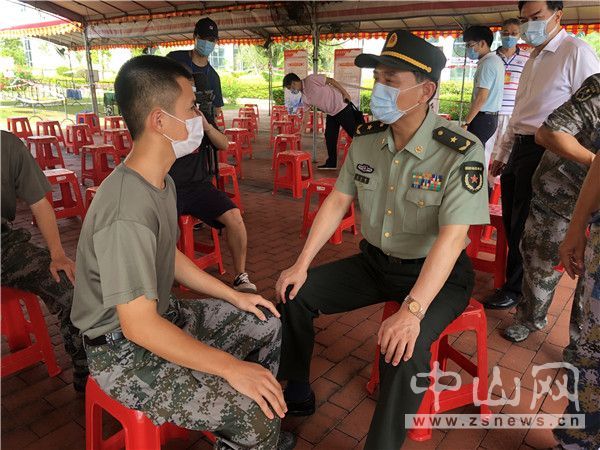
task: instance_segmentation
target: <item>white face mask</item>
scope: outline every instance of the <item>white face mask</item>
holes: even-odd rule
[[[548,19],[535,21],[531,20],[521,25],[521,34],[525,42],[535,47],[541,45],[548,40],[549,36],[558,28],[558,24],[549,32],[546,31],[547,25],[556,14],[555,11]]]
[[[204,135],[202,116],[198,116],[184,121],[169,113],[163,110],[161,111],[171,117],[186,125],[188,135],[186,139],[177,141],[162,133],[162,135],[170,141],[176,158],[180,158],[194,152],[200,145],[203,139]]]

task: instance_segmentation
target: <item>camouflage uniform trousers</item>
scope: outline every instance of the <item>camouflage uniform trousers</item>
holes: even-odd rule
[[[187,429],[214,432],[219,438],[215,448],[246,448],[272,450],[277,448],[280,426],[280,419],[269,420],[253,400],[235,390],[223,378],[176,365],[123,338],[116,343],[97,346],[86,346],[91,374],[102,389],[125,406],[142,411],[154,423],[158,425],[169,422]],[[259,363],[275,374],[279,366],[281,335],[281,321],[267,312],[268,321],[262,322],[254,315],[240,310],[225,301],[214,299],[190,300],[178,300],[172,297],[165,317],[182,328],[187,333],[206,344],[227,352],[239,359]]]
[[[30,243],[31,235],[26,229],[13,229],[3,220],[1,239],[2,250],[1,255],[1,263],[2,285],[34,293],[42,299],[50,312],[58,317],[61,333],[66,350],[73,360],[74,370],[74,381],[80,380],[83,384],[88,373],[86,356],[79,330],[71,323],[70,316],[73,298],[73,287],[63,271],[59,272],[61,280],[58,284],[52,276],[49,268],[51,261],[50,253],[47,249],[39,247]]]
[[[560,263],[558,249],[565,236],[569,223],[568,219],[545,207],[534,199],[531,204],[529,213],[520,245],[520,249],[523,256],[523,269],[522,298],[517,307],[516,322],[505,330],[504,335],[512,340],[521,341],[527,338],[530,332],[543,329],[547,323],[547,314],[550,307],[555,290],[563,274],[554,268]],[[578,282],[575,292],[571,314],[571,342],[569,348],[575,345],[579,334],[581,319],[581,306],[580,302],[582,283]]]
[[[563,414],[585,414],[585,429],[554,429],[554,434],[564,447],[570,449],[600,449],[600,443],[600,224],[596,223],[592,226],[585,257],[585,273],[581,278],[583,282],[582,304],[583,308],[583,320],[581,334],[574,355],[572,363],[579,369],[578,389],[579,411],[574,402],[569,402]],[[569,391],[574,393],[574,379],[571,375]],[[572,375],[571,371],[567,372]]]

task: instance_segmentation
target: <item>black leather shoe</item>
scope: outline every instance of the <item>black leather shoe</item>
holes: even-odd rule
[[[297,440],[296,436],[292,433],[288,431],[281,430],[279,437],[277,446],[277,450],[293,450],[296,445]]]
[[[483,304],[486,309],[508,309],[516,306],[519,302],[517,295],[506,291],[502,289],[497,289],[494,293],[489,296],[485,298]]]
[[[291,402],[286,399],[286,403],[288,408],[286,415],[297,416],[308,416],[314,414],[315,410],[315,395],[312,389],[308,398],[302,401],[298,402]]]

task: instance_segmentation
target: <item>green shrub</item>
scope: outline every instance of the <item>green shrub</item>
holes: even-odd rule
[[[361,91],[360,100],[360,110],[364,113],[370,114],[372,113],[370,107],[371,91]]]
[[[284,97],[284,92],[283,88],[274,88],[272,93],[273,97],[274,104],[279,105],[284,105],[285,100]]]

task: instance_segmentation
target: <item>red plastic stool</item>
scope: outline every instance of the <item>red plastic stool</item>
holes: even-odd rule
[[[96,185],[100,185],[105,178],[113,171],[116,166],[120,164],[120,157],[113,145],[102,144],[98,145],[89,145],[82,147],[81,162],[81,182],[83,186],[86,179],[90,179]],[[91,167],[88,167],[88,162],[86,156],[91,154]],[[108,156],[111,156],[114,164],[113,166],[109,166]]]
[[[253,156],[253,150],[251,142],[251,135],[247,128],[229,128],[224,130],[224,134],[229,138],[229,141],[237,142],[240,146],[242,151],[242,155],[247,154],[252,160]]]
[[[258,122],[260,122],[260,113],[259,108],[257,104],[245,104],[244,107],[248,108],[252,108],[254,112]]]
[[[492,205],[497,205],[500,203],[501,193],[501,187],[500,182],[495,183],[495,184],[490,197],[489,204]],[[491,239],[493,228],[492,226],[486,226],[484,231],[483,240],[487,240]]]
[[[242,152],[241,145],[236,142],[228,142],[228,147],[226,150],[222,150],[218,152],[219,162],[222,163],[228,164],[228,159],[231,155],[235,161],[235,171],[238,178],[242,179]]]
[[[155,425],[140,411],[127,408],[104,392],[90,375],[86,387],[85,405],[86,417],[86,450],[115,450],[124,448],[128,450],[160,450],[161,446],[174,439],[189,440],[189,431],[170,423],[166,423],[160,426]],[[121,423],[123,429],[107,439],[103,439],[102,422],[102,411],[105,411]],[[215,438],[210,432],[203,432],[214,444]]]
[[[52,197],[52,192],[47,193],[48,201],[52,204],[55,211],[56,219],[69,218],[67,217],[79,216],[83,222],[85,214],[85,207],[76,175],[73,171],[65,169],[52,169],[43,171],[51,185],[59,185],[62,198],[55,200]]]
[[[340,153],[342,154],[340,159],[342,165],[346,158],[347,154],[352,142],[352,138],[348,134],[343,128],[341,128],[338,137],[337,148],[338,154]]]
[[[226,193],[229,198],[237,205],[241,212],[243,212],[241,197],[235,167],[228,164],[218,162],[218,168],[219,176],[217,182],[218,189]],[[232,190],[228,191],[226,188],[230,185]]]
[[[302,131],[302,117],[296,114],[290,114],[292,115],[288,115],[287,119],[290,127],[290,130],[292,134],[297,134],[300,138]]]
[[[53,169],[59,166],[65,169],[65,164],[63,158],[62,153],[58,139],[54,136],[31,136],[27,138],[29,151],[32,151],[32,146],[35,153],[35,159],[42,170],[49,169]],[[52,151],[54,147],[55,152]]]
[[[372,121],[372,119],[371,115],[367,114],[368,113],[363,113],[363,119],[365,123],[368,123]]]
[[[6,337],[11,353],[1,357],[1,377],[7,376],[42,360],[46,365],[49,376],[54,376],[61,372],[61,368],[58,366],[38,298],[35,294],[8,287],[2,285],[0,298],[1,302],[1,325],[2,335]],[[29,320],[26,319],[21,306],[21,300],[24,304]],[[30,334],[34,334],[35,342],[31,340]]]
[[[472,376],[480,378],[477,388],[477,399],[482,402],[488,399],[487,325],[486,316],[483,307],[478,301],[471,299],[468,306],[463,313],[447,326],[436,341],[432,343],[430,364],[432,368],[437,360],[441,371],[446,371],[448,359],[452,360]],[[435,411],[434,382],[432,382],[425,394],[416,414],[437,414],[467,405],[473,404],[475,399],[473,395],[474,383],[462,384],[460,388],[454,391],[446,390],[439,392],[439,409]],[[470,330],[475,331],[477,343],[477,365],[472,362],[448,343],[448,335]],[[367,385],[367,391],[373,395],[379,383],[379,369],[380,347],[377,346],[370,379]],[[410,429],[408,435],[412,440],[419,441],[431,439],[432,429]],[[385,302],[382,321],[394,314],[400,309],[400,302]],[[484,403],[480,405],[480,414],[488,417],[491,413],[488,405]]]
[[[287,188],[292,190],[293,198],[301,198],[305,188],[306,190],[313,179],[313,174],[311,162],[311,156],[308,152],[289,151],[285,151],[277,154],[276,158],[274,184],[273,194],[276,194],[278,188]],[[307,169],[306,174],[302,175],[302,168],[305,162]],[[281,172],[281,166],[284,166],[284,173]]]
[[[33,134],[29,121],[27,117],[8,117],[7,120],[7,129],[21,139],[25,139]]]
[[[125,122],[123,117],[121,116],[105,116],[104,119],[104,130],[116,128],[126,128]]]
[[[302,230],[301,231],[301,237],[306,237],[319,210],[322,204],[326,198],[333,190],[336,182],[336,178],[323,178],[310,182],[305,199]],[[342,220],[340,224],[330,239],[329,242],[335,245],[341,244],[343,240],[342,237],[342,232],[347,229],[350,229],[354,235],[358,235],[355,220],[355,215],[354,202],[352,202],[347,213]],[[310,210],[312,194],[318,194],[318,205],[314,210]]]
[[[301,145],[300,136],[296,134],[280,134],[275,137],[272,147],[273,149],[272,167],[272,171],[275,167],[276,157],[278,153],[289,150],[292,151],[301,151]]]
[[[271,122],[270,133],[270,145],[273,146],[274,142],[276,136],[282,134],[292,134],[292,125],[286,115],[285,119],[274,120]]]
[[[493,274],[494,280],[494,288],[499,289],[504,285],[506,274],[507,246],[506,237],[502,217],[502,209],[500,205],[490,205],[489,208],[491,227],[495,228],[497,236],[496,243],[483,242],[486,225],[471,225],[468,234],[470,241],[471,241],[466,250],[468,255],[471,259],[474,269],[484,272]],[[493,260],[480,257],[479,253],[485,253],[495,255]]]
[[[215,115],[215,122],[218,128],[220,129],[224,129],[226,125],[225,126],[225,121],[224,116],[222,111]]]
[[[319,110],[317,113],[317,133],[323,133],[324,131],[324,124],[323,113]],[[305,133],[312,132],[314,124],[314,120],[313,113],[312,111],[308,111],[309,116],[309,120],[305,129]]]
[[[46,136],[51,135],[56,137],[61,144],[65,145],[65,140],[61,126],[59,121],[52,121],[38,121],[36,124],[36,134],[40,136]]]
[[[96,134],[100,135],[101,133],[100,122],[98,117],[95,113],[91,112],[81,112],[76,114],[76,124],[87,124],[89,127],[92,134]]]
[[[103,135],[103,140],[105,144],[112,144],[114,147],[117,153],[121,158],[125,158],[128,154],[132,147],[132,139],[129,130],[126,128],[115,128],[113,129],[104,130]]]
[[[216,264],[221,274],[225,273],[220,249],[219,238],[217,230],[211,227],[213,245],[203,244],[195,241],[194,236],[194,225],[201,223],[199,219],[189,215],[179,216],[180,237],[177,245],[178,249],[194,262],[201,270]],[[200,256],[196,256],[196,252],[200,253]]]
[[[86,213],[89,208],[92,200],[97,192],[98,186],[93,186],[86,189],[85,197]]]
[[[80,150],[83,146],[88,145],[93,145],[94,143],[91,131],[87,124],[76,124],[74,125],[68,125],[66,131],[66,140],[65,144],[67,151],[76,155],[80,155]]]

